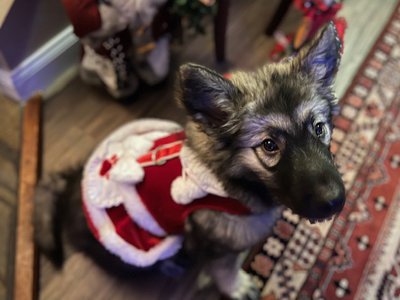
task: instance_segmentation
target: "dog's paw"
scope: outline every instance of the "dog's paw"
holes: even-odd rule
[[[228,295],[227,295],[230,299],[235,300],[255,300],[259,299],[260,295],[260,291],[259,289],[251,278],[248,274],[241,270],[238,275],[239,276],[237,282],[235,289]]]

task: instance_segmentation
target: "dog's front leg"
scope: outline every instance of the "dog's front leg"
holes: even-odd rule
[[[244,216],[234,215],[216,211],[208,210],[201,210],[194,213],[188,218],[185,224],[185,249],[190,252],[200,253],[202,256],[214,258],[222,256],[230,252],[240,252],[249,248],[266,237],[270,233],[275,222],[281,211],[281,208],[272,208],[264,213]]]
[[[187,220],[185,228],[185,250],[209,262],[207,269],[219,290],[221,292],[232,299],[257,299],[258,295],[258,290],[248,275],[240,269],[240,260],[238,260],[238,253],[249,248],[267,236],[270,232],[277,218],[280,214],[281,208],[274,208],[263,214],[246,216],[240,216],[232,215],[215,211],[205,210],[199,211],[195,213]]]
[[[238,300],[248,299],[247,300],[259,299],[260,292],[255,283],[251,280],[250,276],[241,269],[242,260],[239,254],[232,253],[220,258],[212,260],[206,269],[220,292],[231,299]]]

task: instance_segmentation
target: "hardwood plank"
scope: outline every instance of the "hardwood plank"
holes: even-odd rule
[[[5,97],[0,94],[0,110],[1,114],[0,121],[0,138],[2,146],[0,147],[4,150],[8,149],[12,151],[17,151],[19,148],[20,138],[19,134],[20,124],[20,105],[16,101],[9,99]]]
[[[13,218],[14,216],[13,211],[13,207],[4,203],[0,201],[0,232],[2,233],[0,236],[0,285],[3,285],[4,289],[6,288],[6,284],[8,280],[9,254],[10,249],[11,233],[10,229],[13,225]]]
[[[17,162],[12,158],[18,154],[17,151],[10,151],[8,155],[0,155],[0,201],[6,201],[10,204],[16,204],[16,188],[18,184],[18,171],[16,166]]]
[[[15,268],[14,299],[21,300],[27,300],[34,299],[35,291],[35,248],[33,238],[33,199],[34,189],[37,181],[39,141],[40,119],[41,96],[37,95],[30,99],[24,109],[23,121],[22,143],[20,165],[19,193],[17,223],[16,244]]]
[[[0,95],[0,110],[1,114],[0,121],[0,221],[0,292],[0,299],[11,299],[13,288],[13,282],[15,235],[15,225],[17,202],[18,174],[18,165],[19,153],[21,108],[19,103]]]

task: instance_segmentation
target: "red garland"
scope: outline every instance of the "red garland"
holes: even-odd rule
[[[340,52],[343,53],[344,43],[344,35],[345,31],[347,28],[347,24],[346,20],[342,17],[338,18],[334,18],[333,21],[337,31],[340,41],[342,46],[341,47]]]
[[[335,13],[342,8],[342,3],[336,3],[330,6],[326,5],[324,1],[322,0],[294,0],[294,4],[298,10],[302,11],[306,15],[312,15],[316,14],[325,13],[329,11],[334,11]]]
[[[338,33],[341,44],[340,52],[343,53],[344,40],[343,40],[345,29],[347,28],[347,24],[344,18],[336,18],[336,14],[342,7],[342,3],[336,2],[329,6],[322,0],[294,0],[294,6],[304,14],[303,24],[308,28],[305,36],[301,38],[303,42],[311,40],[315,35],[319,29],[329,22],[333,21]],[[294,52],[298,51],[303,44],[295,46],[296,34],[293,41],[293,35],[287,35],[286,38],[291,45],[282,44],[279,40],[276,42],[275,46],[270,54],[270,58],[275,61],[279,59],[284,53],[290,51]]]
[[[306,40],[311,39],[320,28],[329,21],[334,19],[337,13],[342,7],[342,3],[335,3],[330,6],[326,5],[323,0],[295,0],[295,5],[298,9],[304,13],[304,17],[310,20],[311,24],[312,24],[307,37]]]

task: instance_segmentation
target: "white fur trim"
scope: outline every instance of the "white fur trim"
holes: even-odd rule
[[[137,192],[135,188],[134,190],[130,192],[129,201],[124,201],[124,206],[128,214],[135,222],[137,224],[142,228],[157,236],[166,236],[166,233],[160,226],[147,209],[141,200],[139,194],[138,196]]]
[[[128,214],[136,224],[157,236],[165,236],[166,234],[164,230],[159,225],[145,207],[136,191],[135,185],[131,184],[126,184],[102,178],[100,175],[97,167],[93,173],[87,165],[85,175],[82,182],[83,196],[85,202],[100,209],[104,209],[123,204]],[[99,165],[97,162],[93,165]]]
[[[139,165],[134,157],[124,156],[118,160],[116,164],[112,167],[109,173],[110,177],[110,180],[122,183],[128,183],[133,184],[138,183],[142,181],[144,177],[144,172],[143,168]]]
[[[116,232],[114,226],[106,213],[103,209],[95,207],[90,202],[85,202],[87,210],[93,224],[96,228],[98,230],[100,242],[112,253],[120,257],[123,262],[139,267],[145,267],[150,266],[160,260],[170,257],[178,252],[182,245],[183,237],[178,235],[168,236],[157,245],[148,251],[144,251],[136,248],[121,238]]]
[[[182,173],[183,175],[175,179],[171,187],[171,195],[175,202],[182,204],[187,204],[196,199],[204,197],[207,193],[216,195],[222,197],[226,197],[228,196],[223,187],[221,182],[218,181],[216,177],[204,164],[199,161],[194,153],[187,146],[183,146],[180,153],[180,158],[182,165]]]
[[[191,202],[195,199],[201,198],[207,195],[207,192],[205,191],[199,186],[190,178],[186,176],[180,176],[173,181],[171,187],[171,195],[175,202],[182,205],[187,204]]]
[[[111,5],[117,8],[121,15],[130,20],[131,23],[138,23],[143,26],[149,25],[151,22],[154,16],[157,12],[158,7],[167,0],[111,0]]]
[[[147,138],[145,139],[156,140],[162,138],[168,135],[169,133],[170,132],[160,131],[153,131],[155,132],[150,132],[142,135],[142,137]]]
[[[105,158],[110,157],[113,155],[115,155],[118,157],[120,157],[124,155],[124,147],[122,142],[110,142],[106,144],[105,148],[100,155]]]
[[[119,184],[113,181],[107,180],[99,175],[100,168],[102,163],[103,159],[95,157],[88,161],[85,167],[83,181],[82,179],[82,184],[85,192],[84,196],[87,201],[99,207],[106,208],[116,206],[124,202],[123,196],[120,190],[126,188],[125,186],[121,188]]]
[[[122,142],[124,150],[125,153],[130,156],[136,158],[141,156],[148,152],[148,150],[154,145],[153,140],[137,135],[130,135]]]
[[[84,170],[83,184],[86,189],[86,199],[98,207],[105,208],[116,206],[122,203],[129,203],[130,199],[129,192],[135,191],[134,187],[125,184],[128,182],[140,182],[143,177],[143,171],[138,163],[133,158],[141,155],[147,152],[153,145],[154,140],[183,129],[177,123],[156,119],[141,119],[141,120],[130,122],[110,134],[95,150],[89,159]],[[111,158],[115,154],[119,159],[116,164],[112,167],[109,174],[111,180],[101,177],[99,173],[103,160]],[[130,151],[129,146],[135,147],[136,153]],[[128,172],[128,168],[135,168],[135,171]]]
[[[104,209],[116,205],[123,204],[127,212],[134,222],[144,229],[157,236],[166,236],[165,232],[148,211],[142,202],[133,184],[127,184],[123,182],[131,175],[125,175],[125,168],[133,168],[137,157],[149,151],[155,140],[182,129],[179,125],[173,122],[155,119],[144,119],[131,122],[116,130],[103,141],[94,152],[88,161],[85,167],[82,185],[83,197],[90,217],[100,236],[100,240],[107,249],[118,256],[125,262],[140,267],[150,266],[159,260],[172,256],[182,247],[182,236],[168,236],[158,245],[146,252],[138,249],[129,244],[116,234],[115,229]],[[118,160],[112,167],[109,174],[111,180],[101,177],[99,173],[103,160],[111,157],[117,155]],[[135,151],[129,151],[135,147]]]
[[[122,30],[127,27],[129,23],[129,19],[122,16],[116,8],[109,5],[103,4],[102,3],[98,5],[98,10],[100,14],[101,20],[101,28],[89,34],[90,37],[103,38],[107,37],[113,34]]]
[[[107,87],[113,90],[117,89],[117,80],[113,65],[110,59],[107,58],[98,54],[88,45],[84,44],[84,55],[81,64],[84,69],[94,72],[100,77]]]

